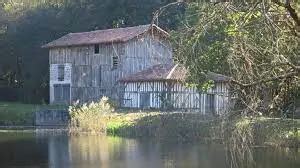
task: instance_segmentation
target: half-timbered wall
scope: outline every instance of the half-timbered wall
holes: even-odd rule
[[[123,83],[124,87],[124,96],[121,101],[122,102],[121,106],[129,108],[146,108],[169,109],[194,110],[199,111],[204,114],[213,113],[220,114],[228,108],[229,97],[228,96],[228,87],[226,83],[216,83],[215,87],[210,89],[206,92],[199,92],[198,89],[185,87],[185,86],[178,82],[160,82],[133,82]],[[148,98],[149,104],[142,101],[147,101],[146,98]],[[150,105],[146,107],[142,105]],[[143,96],[148,94],[150,96]]]
[[[94,54],[94,45],[53,48],[50,49],[49,58],[50,67],[56,64],[63,64],[67,63],[71,65],[72,69],[71,88],[71,101],[73,102],[79,100],[81,102],[96,101],[100,99],[103,95],[108,96],[114,99],[118,99],[118,93],[120,89],[117,85],[117,81],[121,78],[145,69],[157,64],[166,63],[172,63],[172,51],[169,43],[166,41],[155,36],[145,34],[145,35],[139,37],[131,40],[125,43],[119,43],[99,44],[99,54]],[[113,57],[117,57],[118,63],[117,68],[113,67]],[[51,94],[51,89],[50,91],[50,100],[54,98]],[[54,101],[50,101],[51,104]]]

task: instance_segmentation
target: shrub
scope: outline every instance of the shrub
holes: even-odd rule
[[[74,131],[95,132],[93,133],[101,132],[105,132],[106,128],[105,122],[106,118],[105,115],[112,113],[114,110],[113,106],[110,104],[110,100],[106,97],[104,97],[98,102],[94,102],[87,104],[80,105],[76,102],[73,106],[69,107],[69,111],[71,119],[70,125],[71,129],[70,130]]]

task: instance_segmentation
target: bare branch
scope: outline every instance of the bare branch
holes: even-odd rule
[[[299,76],[300,74],[300,72],[298,71],[294,72],[288,73],[285,74],[270,78],[266,79],[259,80],[251,83],[245,84],[244,84],[237,80],[231,79],[231,82],[235,84],[239,85],[243,87],[249,87],[262,84],[265,83],[278,80],[283,79],[284,79],[295,76]]]
[[[298,27],[300,26],[300,18],[299,18],[297,13],[296,11],[291,5],[289,0],[285,0],[287,1],[284,3],[279,0],[272,0],[272,2],[273,2],[279,6],[286,8],[286,9],[289,13],[293,20],[294,20]]]

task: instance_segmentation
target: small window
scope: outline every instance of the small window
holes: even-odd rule
[[[113,66],[112,64],[113,69],[116,69],[117,68],[119,63],[118,62],[118,56],[113,56],[112,59]]]
[[[58,81],[64,81],[64,69],[65,69],[64,65],[58,65]]]
[[[95,54],[99,54],[99,44],[95,44],[94,47],[94,52]]]

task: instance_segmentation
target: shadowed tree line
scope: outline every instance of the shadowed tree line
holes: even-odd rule
[[[40,48],[42,45],[71,32],[87,31],[117,27],[123,27],[147,24],[151,22],[153,12],[157,10],[158,8],[174,1],[175,0],[80,0],[1,0],[0,5],[0,100],[14,100],[25,102],[36,103],[47,102],[48,98],[48,50]],[[162,16],[159,21],[159,25],[168,30],[172,29],[176,26],[178,18],[184,10],[184,6],[180,5],[174,7]]]

